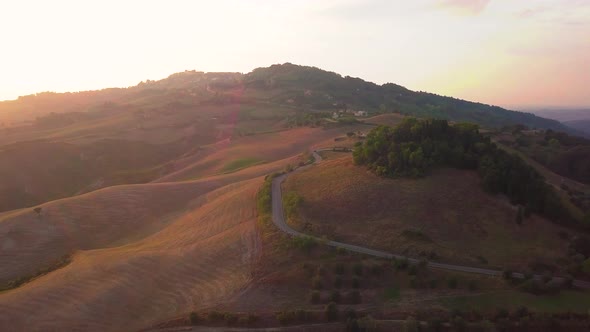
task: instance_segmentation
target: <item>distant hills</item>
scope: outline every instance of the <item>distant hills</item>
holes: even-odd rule
[[[548,118],[557,120],[561,122],[565,125],[578,131],[578,133],[582,133],[585,137],[590,137],[590,108],[570,109],[563,109],[555,108],[553,109],[549,109],[535,110],[531,111],[540,116]]]
[[[548,119],[529,113],[506,110],[499,107],[413,90],[391,83],[381,85],[317,68],[286,63],[263,68],[258,68],[247,74],[233,73],[209,73],[189,71],[174,74],[163,80],[142,82],[138,86],[72,93],[43,93],[21,97],[17,100],[0,102],[0,128],[24,121],[32,121],[37,117],[52,113],[83,112],[92,112],[164,108],[169,111],[179,108],[205,104],[252,104],[261,103],[281,105],[306,111],[332,111],[344,109],[363,110],[373,113],[397,113],[420,117],[428,117],[477,123],[485,127],[500,127],[519,123],[531,127],[573,132],[570,128],[555,120]]]

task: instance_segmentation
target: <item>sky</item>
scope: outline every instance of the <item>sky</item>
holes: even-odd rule
[[[142,1],[122,0],[59,0],[45,1],[20,0],[0,2],[0,101],[42,91],[60,92],[131,86],[147,79],[161,79],[173,73],[186,70],[248,72],[255,68],[286,62],[313,66],[378,83],[393,82],[414,90],[425,91],[517,109],[531,107],[590,107],[590,0],[321,0],[217,0],[206,1],[194,0]]]

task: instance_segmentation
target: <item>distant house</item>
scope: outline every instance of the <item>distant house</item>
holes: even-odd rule
[[[338,119],[340,116],[338,112],[333,112],[332,117],[334,119]]]
[[[354,115],[357,117],[364,117],[368,116],[368,112],[366,111],[354,111]]]

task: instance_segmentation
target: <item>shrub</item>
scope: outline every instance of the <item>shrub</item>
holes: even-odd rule
[[[224,316],[224,321],[229,325],[233,325],[238,321],[238,317],[235,314],[231,313],[225,313]]]
[[[504,308],[499,308],[496,310],[495,319],[503,319],[508,318],[509,314],[508,310]]]
[[[312,290],[310,297],[310,301],[312,304],[316,304],[320,303],[321,299],[321,296],[319,291],[315,290],[313,292]]]
[[[325,268],[321,265],[319,266],[318,266],[316,271],[316,275],[321,276],[323,276],[325,273]]]
[[[468,288],[470,291],[474,291],[478,289],[479,287],[478,282],[475,280],[470,280],[468,284]]]
[[[275,313],[275,317],[280,324],[282,325],[286,325],[293,321],[294,317],[294,313],[286,311],[283,311]]]
[[[404,331],[407,332],[418,332],[419,330],[419,325],[417,321],[414,317],[410,316],[411,317],[406,318],[404,325]]]
[[[256,323],[259,319],[259,317],[257,315],[253,314],[248,314],[248,316],[246,318],[247,323],[250,325]]]
[[[341,247],[338,247],[336,250],[337,254],[343,256],[348,254],[347,250]]]
[[[343,275],[345,271],[345,267],[343,263],[337,263],[334,268],[334,272],[339,275]]]
[[[531,315],[529,309],[525,306],[520,306],[514,313],[516,317],[522,318],[523,317]]]
[[[551,273],[549,272],[545,272],[542,276],[542,281],[545,283],[547,283],[553,279],[553,277]]]
[[[349,318],[346,323],[346,331],[349,332],[356,332],[361,331],[359,324],[357,319]]]
[[[348,299],[351,304],[359,304],[362,302],[361,293],[357,290],[353,290],[355,291],[351,291],[348,295]]]
[[[311,314],[310,312],[303,309],[297,309],[294,314],[296,319],[299,321],[306,322],[311,320]]]
[[[354,263],[353,270],[354,274],[358,276],[362,276],[363,274],[363,265],[360,263],[356,263],[355,265]]]
[[[356,319],[358,317],[356,312],[357,311],[352,308],[348,308],[345,314],[345,317],[348,319]]]
[[[312,288],[318,290],[323,288],[323,286],[321,278],[322,277],[316,276],[312,279]]]
[[[382,266],[378,264],[375,264],[371,266],[371,273],[374,275],[381,275],[383,271]]]
[[[402,270],[406,269],[409,265],[409,261],[408,258],[403,258],[405,259],[397,259],[395,262],[395,268],[398,270]]]
[[[352,288],[356,289],[360,288],[360,279],[356,277],[353,277],[352,280]]]
[[[502,271],[502,277],[507,280],[511,280],[513,275],[513,273],[509,268],[508,270],[507,268]]]
[[[466,324],[465,320],[461,317],[459,316],[460,317],[456,317],[452,320],[451,324],[454,330],[454,331],[461,332],[465,331],[466,329]]]
[[[417,275],[417,271],[418,269],[416,265],[412,264],[412,266],[411,264],[408,270],[408,275]]]
[[[342,278],[338,276],[336,276],[334,280],[334,287],[338,289],[342,287]]]
[[[334,321],[338,319],[338,313],[339,315],[337,304],[333,302],[330,302],[325,308],[324,312],[325,312],[326,319],[329,321]]]
[[[458,286],[458,280],[454,277],[452,277],[448,279],[447,283],[449,288],[454,289],[456,289]]]
[[[317,244],[315,239],[313,237],[305,236],[296,236],[298,237],[293,237],[291,240],[291,246],[302,251],[306,253],[310,253],[313,247]]]
[[[330,301],[337,303],[339,303],[341,299],[341,295],[339,291],[333,291],[330,296]]]
[[[221,312],[217,311],[212,311],[208,313],[208,320],[212,322],[216,322],[221,321],[224,317],[224,316]]]
[[[189,315],[189,321],[191,325],[196,325],[199,321],[199,315],[195,312],[191,312]]]
[[[433,289],[437,288],[438,284],[438,280],[434,279],[431,279],[429,283],[429,287],[432,289]]]

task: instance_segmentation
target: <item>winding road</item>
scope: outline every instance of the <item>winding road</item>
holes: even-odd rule
[[[281,185],[290,173],[286,173],[273,179],[272,186],[272,219],[274,224],[282,231],[292,236],[305,237],[310,237],[322,242],[323,240],[314,236],[302,233],[295,230],[287,224],[282,203],[282,196]],[[340,242],[328,240],[325,244],[333,247],[345,249],[349,251],[368,255],[381,258],[392,259],[392,258],[401,259],[407,258],[412,263],[418,263],[419,259],[409,258],[405,256]],[[428,266],[432,268],[493,276],[501,276],[503,271],[489,269],[433,262],[428,262]],[[299,171],[310,167],[321,162],[323,158],[316,152],[320,151],[333,150],[331,149],[321,149],[313,151],[313,156],[315,160],[313,164],[297,168],[295,171]],[[590,289],[590,282],[579,280],[574,280],[573,285],[578,288]],[[523,279],[525,274],[516,272],[512,276],[516,278]],[[535,275],[535,279],[542,279],[542,275]],[[555,277],[556,280],[564,280],[559,277]]]

